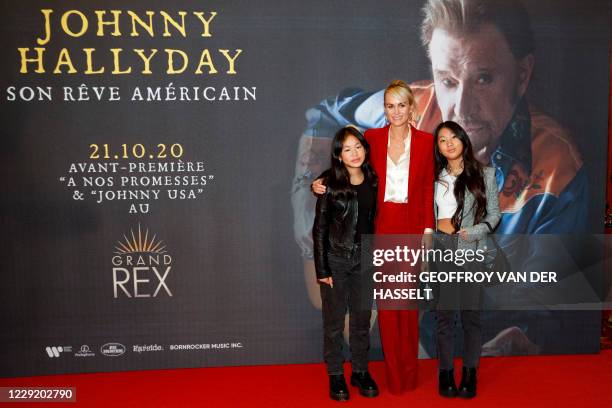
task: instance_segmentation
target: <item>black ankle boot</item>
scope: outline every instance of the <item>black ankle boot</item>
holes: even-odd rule
[[[453,369],[449,370],[439,370],[439,395],[451,398],[457,396],[457,388],[455,383],[454,374],[454,370]]]
[[[349,395],[348,389],[343,373],[338,375],[329,375],[330,393],[330,397],[337,401],[348,401]]]
[[[463,367],[462,372],[462,377],[461,382],[459,387],[458,396],[462,398],[472,398],[476,396],[476,389],[477,383],[476,368],[471,368]]]
[[[367,397],[375,397],[379,395],[379,391],[377,386],[375,382],[367,371],[366,372],[356,373],[352,373],[350,382],[352,386],[357,386],[361,395]]]

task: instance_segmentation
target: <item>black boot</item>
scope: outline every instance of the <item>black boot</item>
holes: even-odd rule
[[[330,393],[330,397],[337,401],[348,401],[349,395],[348,388],[343,374],[336,375],[329,375]]]
[[[439,395],[451,398],[457,396],[457,388],[455,383],[454,374],[454,370],[453,369],[449,370],[439,370]]]
[[[352,373],[350,382],[352,386],[357,386],[361,395],[367,397],[375,397],[379,395],[379,391],[377,385],[368,372],[355,373],[355,372]]]
[[[460,383],[458,396],[462,398],[472,398],[476,396],[476,387],[477,383],[476,368],[471,368],[463,367],[462,372],[462,378]]]

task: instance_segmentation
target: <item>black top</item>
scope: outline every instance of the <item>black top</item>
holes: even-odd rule
[[[356,243],[360,243],[362,234],[373,234],[374,232],[373,224],[369,218],[370,210],[376,205],[376,190],[372,185],[371,181],[364,177],[364,181],[358,185],[351,185],[357,194],[358,206],[358,215],[356,227],[355,237],[354,239]]]
[[[355,255],[355,251],[360,243],[362,234],[373,233],[373,225],[376,208],[376,177],[371,180],[365,180],[360,186],[351,186],[347,189],[343,188],[341,192],[335,191],[329,185],[324,195],[318,196],[313,227],[313,245],[316,274],[319,279],[331,276],[327,258],[330,253],[345,258],[349,258]],[[328,171],[322,175],[327,178]]]

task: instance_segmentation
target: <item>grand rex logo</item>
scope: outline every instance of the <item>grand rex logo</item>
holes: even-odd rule
[[[123,239],[117,242],[112,260],[113,295],[115,299],[119,297],[136,298],[154,298],[160,296],[172,297],[173,295],[166,281],[172,268],[172,258],[166,249],[166,245],[154,235],[150,238],[149,229],[143,232],[139,223],[136,235],[131,228],[129,238],[124,234]]]

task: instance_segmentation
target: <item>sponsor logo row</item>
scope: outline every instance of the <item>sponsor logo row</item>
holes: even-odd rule
[[[47,356],[52,359],[71,354],[76,358],[94,357],[98,353],[103,356],[110,357],[118,357],[124,355],[128,349],[121,343],[112,342],[102,345],[99,349],[93,349],[88,345],[81,345],[79,349],[73,352],[73,346],[46,346],[45,351]],[[173,344],[165,347],[157,344],[141,345],[132,345],[131,352],[138,354],[145,352],[156,352],[168,350],[173,351],[219,350],[226,349],[239,349],[243,348],[243,343],[239,342],[229,342],[225,343],[211,343],[189,344]]]

